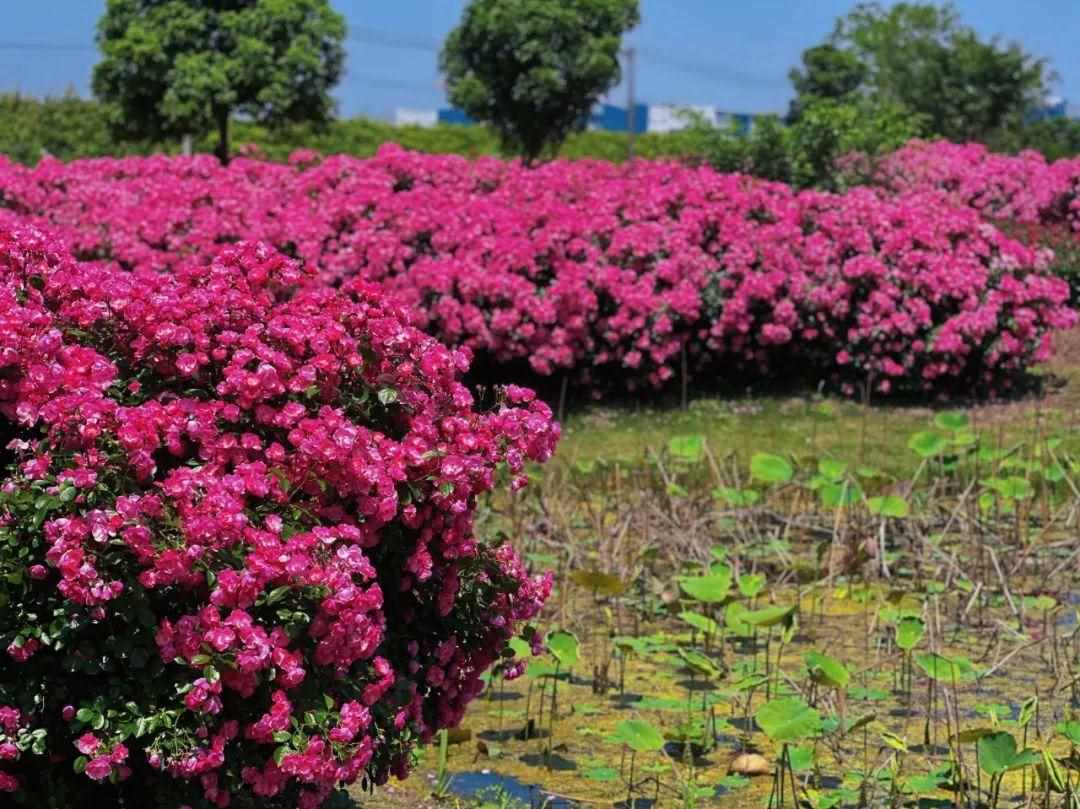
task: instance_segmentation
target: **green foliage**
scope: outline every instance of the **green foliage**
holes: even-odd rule
[[[1026,149],[1031,149],[1040,152],[1050,161],[1074,157],[1080,154],[1080,121],[1067,118],[1058,118],[1039,121],[1020,127],[1000,130],[987,139],[988,144],[994,151],[1016,153]]]
[[[355,118],[334,121],[325,126],[315,126],[304,124],[287,125],[270,129],[253,123],[236,121],[234,125],[235,142],[253,144],[267,158],[284,161],[296,148],[308,148],[324,154],[348,154],[363,157],[373,156],[385,143],[396,143],[409,150],[434,154],[458,154],[469,157],[499,154],[498,140],[488,129],[478,126],[439,125],[435,127],[399,126],[371,119]]]
[[[948,658],[935,653],[925,653],[915,656],[915,662],[918,666],[929,678],[949,684],[955,682],[959,683],[976,681],[980,673],[967,658],[961,657]]]
[[[868,71],[867,66],[855,53],[837,47],[829,42],[805,50],[801,56],[802,67],[793,69],[789,74],[796,96],[791,105],[788,118],[791,123],[796,122],[807,105],[823,99],[838,101],[850,100],[866,79]]]
[[[907,87],[901,98],[905,104],[928,118],[932,130],[948,138],[960,141],[984,139],[996,131],[1020,126],[1027,111],[1045,97],[1044,61],[1031,58],[1017,44],[1001,47],[995,42],[982,42],[972,30],[963,30],[952,37],[951,47],[936,50],[917,84]]]
[[[814,482],[821,503],[828,508],[842,508],[851,506],[861,501],[863,497],[862,489],[856,481],[850,480],[845,480],[837,482],[819,480]]]
[[[849,101],[809,98],[804,101],[794,124],[785,128],[774,115],[758,118],[750,135],[741,135],[735,129],[715,127],[700,119],[683,131],[664,135],[666,151],[706,162],[718,171],[747,173],[768,180],[791,183],[803,187],[815,186],[835,189],[869,180],[874,168],[874,158],[896,149],[911,139],[928,133],[924,118],[895,103],[853,98]],[[851,153],[859,154],[861,161],[838,171],[837,160]]]
[[[626,582],[613,575],[594,570],[580,570],[571,572],[571,577],[574,582],[600,596],[611,597],[621,595],[626,589]]]
[[[984,41],[970,28],[961,24],[955,6],[900,2],[886,8],[877,2],[861,3],[839,21],[827,43],[803,53],[804,68],[791,74],[797,92],[796,111],[821,98],[843,103],[857,94],[872,98],[875,105],[897,106],[923,118],[930,132],[957,141],[985,139],[999,131],[1020,127],[1027,111],[1045,96],[1049,71],[1045,60],[1034,58],[1016,44],[1003,45],[996,40]]]
[[[466,8],[461,23],[449,34],[441,56],[441,67],[447,79],[450,100],[475,119],[492,124],[505,147],[521,152],[530,161],[558,147],[572,130],[581,129],[594,104],[620,77],[619,51],[623,34],[639,22],[638,0],[473,0]]]
[[[620,721],[609,740],[617,744],[624,744],[639,753],[646,753],[659,751],[664,745],[664,739],[661,733],[649,721],[638,719],[631,719]]]
[[[794,475],[794,469],[786,459],[778,455],[767,453],[756,453],[751,460],[751,474],[754,479],[766,483],[777,484],[790,482]]]
[[[767,702],[756,713],[755,720],[764,733],[774,742],[785,743],[797,742],[818,735],[822,729],[822,719],[819,713],[797,697],[784,697]]]
[[[819,461],[818,466],[819,475],[826,480],[832,482],[839,482],[843,480],[847,471],[847,464],[840,460],[829,458],[824,458]]]
[[[985,735],[977,740],[977,751],[979,767],[986,773],[990,775],[1000,775],[1004,773],[1037,763],[1039,759],[1038,754],[1029,748],[1018,752],[1015,738],[1009,732],[999,732]]]
[[[674,436],[669,441],[668,448],[670,454],[675,460],[691,464],[699,463],[704,458],[705,448],[705,437],[699,434],[691,435]]]
[[[1051,270],[1054,274],[1068,283],[1070,290],[1070,305],[1075,308],[1080,306],[1080,244],[1073,238],[1055,239],[1054,250],[1054,257]]]
[[[1058,723],[1055,727],[1055,731],[1065,737],[1073,746],[1080,745],[1080,721],[1074,720],[1069,720]]]
[[[507,646],[514,656],[521,659],[526,659],[532,655],[531,646],[524,639],[515,636],[509,640]]]
[[[16,94],[0,95],[0,152],[19,162],[33,164],[46,152],[62,160],[107,156],[121,156],[154,152],[179,153],[181,146],[179,137],[169,137],[156,141],[120,140],[111,130],[105,106],[70,94],[57,98],[37,99]],[[396,142],[405,148],[426,153],[459,154],[472,157],[499,153],[497,137],[484,127],[441,125],[435,127],[397,126],[366,118],[335,120],[324,126],[284,123],[271,129],[252,121],[234,120],[231,125],[232,138],[236,144],[251,144],[268,159],[283,161],[298,148],[307,148],[326,154],[349,154],[364,157],[373,156],[382,145]],[[587,132],[575,137],[566,145],[584,156],[596,151],[598,155],[620,159],[625,156],[625,141],[610,147],[605,137],[613,133]],[[215,145],[212,135],[194,140],[195,151],[211,151]],[[650,136],[643,140],[654,153],[663,149],[662,136]]]
[[[229,122],[235,113],[270,125],[290,121],[324,122],[334,109],[329,92],[341,76],[344,60],[345,20],[324,0],[272,0],[243,4],[195,0],[108,0],[96,37],[104,57],[93,72],[94,93],[109,105],[110,123],[124,137],[159,139],[217,131],[217,154],[226,161],[229,151]]]
[[[737,508],[743,508],[750,507],[760,501],[760,494],[754,490],[750,489],[737,489],[730,487],[719,487],[712,492],[714,498],[723,502],[730,506]]]
[[[955,411],[946,411],[935,416],[935,426],[943,430],[958,432],[964,431],[970,428],[971,422],[970,418],[966,413]]]
[[[719,630],[719,626],[716,621],[702,614],[689,611],[682,611],[679,616],[683,621],[696,629],[709,636],[717,634]]]
[[[907,517],[910,512],[910,505],[902,498],[895,495],[885,495],[868,498],[867,503],[868,510],[873,514],[877,516],[897,518],[902,518]]]
[[[87,154],[104,155],[116,150],[118,145],[112,137],[106,118],[100,105],[69,92],[62,97],[40,100],[15,93],[0,95],[0,152],[17,162],[33,164],[47,153],[64,159]],[[148,150],[134,144],[123,144],[119,151],[141,151]]]
[[[725,128],[718,127],[700,116],[690,116],[690,125],[682,130],[664,135],[673,145],[677,144],[678,153],[689,159],[706,163],[718,171],[729,172],[750,172],[749,139],[741,134],[735,124]]]
[[[705,603],[722,603],[729,595],[732,583],[732,573],[729,567],[723,566],[716,566],[708,575],[693,577],[680,577],[679,582],[680,586],[685,593],[693,599]]]
[[[1034,488],[1027,479],[1017,476],[1010,476],[1002,478],[991,478],[981,481],[987,490],[1007,500],[1023,500],[1030,499],[1035,493]]]
[[[791,606],[784,606],[776,605],[742,613],[739,619],[752,626],[764,628],[774,626],[782,623],[786,625],[792,621],[795,608]]]
[[[788,749],[788,762],[790,769],[794,772],[805,772],[810,770],[814,763],[814,747],[806,746],[792,747]]]
[[[747,598],[753,598],[760,594],[764,588],[767,580],[763,574],[743,574],[738,577],[738,587],[742,595]]]
[[[577,664],[579,657],[579,642],[575,634],[560,630],[550,633],[547,639],[547,646],[553,657],[558,661],[560,668],[568,669]]]
[[[850,673],[841,661],[826,654],[815,651],[809,651],[804,657],[811,679],[825,686],[837,689],[845,689],[850,679]]]
[[[694,671],[712,679],[720,679],[723,675],[723,670],[706,655],[694,650],[686,649],[680,647],[678,650],[678,655],[688,667]]]
[[[922,431],[912,435],[908,442],[908,446],[911,450],[924,459],[934,457],[944,452],[948,445],[946,440],[940,435],[934,432],[928,431]]]
[[[913,114],[898,103],[886,101],[872,103],[868,101],[848,102],[824,99],[812,102],[803,109],[798,120],[788,131],[792,182],[799,187],[815,186],[841,190],[843,186],[866,181],[873,172],[873,158],[898,148],[909,140],[926,133],[925,118],[919,114]],[[837,172],[837,160],[853,153],[862,157],[863,164],[853,164],[843,173]]]
[[[749,610],[746,606],[739,602],[732,602],[725,607],[724,622],[726,628],[739,637],[748,637],[752,635],[753,629],[749,623],[745,621],[745,616]]]
[[[789,144],[789,132],[785,130],[779,118],[775,116],[765,116],[756,120],[753,131],[747,142],[746,149],[747,154],[746,169],[756,177],[779,182],[791,183],[795,155],[791,152]]]
[[[914,617],[905,617],[899,621],[896,627],[896,643],[898,648],[905,651],[909,651],[915,647],[921,640],[925,633],[925,624],[921,619]]]

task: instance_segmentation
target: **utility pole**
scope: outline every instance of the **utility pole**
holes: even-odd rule
[[[627,152],[629,160],[633,159],[636,133],[636,69],[635,48],[631,46],[624,51],[626,59],[627,72],[628,138]]]

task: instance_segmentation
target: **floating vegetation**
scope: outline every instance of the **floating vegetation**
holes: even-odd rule
[[[597,460],[565,466],[534,481],[533,492],[487,502],[483,529],[529,537],[528,558],[557,571],[559,584],[548,605],[546,651],[536,657],[524,639],[511,645],[504,666],[525,665],[517,681],[495,676],[465,719],[475,741],[449,747],[450,770],[487,772],[537,787],[522,803],[560,800],[576,806],[762,807],[933,806],[997,807],[1021,801],[1040,806],[1080,806],[1080,638],[1076,635],[1080,464],[1058,433],[1006,444],[978,432],[964,413],[938,413],[931,427],[909,436],[910,470],[902,475],[849,459],[754,452],[748,458],[717,452],[703,436],[682,436],[636,463]]]

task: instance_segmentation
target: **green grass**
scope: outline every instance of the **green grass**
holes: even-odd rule
[[[733,455],[744,460],[757,451],[785,454],[804,461],[829,456],[860,464],[870,464],[889,474],[900,475],[910,471],[919,461],[907,446],[912,433],[933,428],[935,408],[886,405],[863,405],[846,400],[785,397],[759,397],[738,401],[704,398],[691,401],[688,409],[642,407],[637,409],[597,406],[567,415],[563,425],[563,435],[556,461],[570,464],[594,460],[634,462],[665,447],[672,436],[703,435],[717,457]],[[1080,449],[1080,434],[1070,427],[1069,409],[1056,409],[1054,397],[1001,405],[986,405],[965,409],[985,439],[1006,446],[1029,443],[1041,437],[1062,433],[1068,449]]]
[[[789,454],[798,460],[827,456],[872,465],[897,477],[911,471],[919,461],[906,445],[912,433],[932,428],[934,416],[949,404],[925,403],[921,406],[870,403],[869,407],[848,399],[790,395],[759,395],[736,399],[694,398],[686,411],[671,407],[594,406],[572,412],[563,420],[564,435],[555,461],[572,464],[584,460],[619,460],[632,463],[665,446],[674,435],[703,434],[715,455],[722,457],[733,453],[746,462],[755,451]],[[1035,372],[1046,381],[1044,393],[1013,402],[953,406],[966,412],[985,441],[1008,446],[1031,444],[1050,435],[1062,435],[1064,451],[1080,455],[1080,328],[1057,336],[1055,358]]]

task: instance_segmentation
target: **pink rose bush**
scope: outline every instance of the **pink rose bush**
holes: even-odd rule
[[[945,141],[914,141],[884,159],[879,166],[875,182],[892,192],[940,190],[955,202],[975,209],[988,218],[1026,224],[1065,225],[1080,238],[1080,158],[1064,159],[1048,163],[1041,153],[1029,150],[1014,156],[994,153],[981,144],[955,144]]]
[[[928,157],[912,147],[888,165],[897,178],[892,194],[794,192],[786,186],[674,164],[638,162],[623,167],[599,162],[555,162],[530,170],[510,161],[422,155],[387,146],[372,160],[297,153],[289,166],[240,158],[224,168],[211,158],[128,158],[0,166],[0,222],[32,224],[58,236],[80,258],[138,273],[213,262],[223,246],[245,239],[269,243],[310,270],[306,283],[342,287],[349,295],[375,284],[409,313],[410,321],[447,344],[472,352],[476,370],[497,378],[569,376],[593,394],[670,386],[686,371],[697,384],[793,376],[852,392],[865,385],[881,393],[1001,393],[1052,350],[1052,334],[1075,323],[1067,285],[1053,276],[1051,254],[1008,239],[980,218],[987,210],[1027,217],[1061,196],[1040,192],[1038,200],[1021,198],[1040,162],[1029,155],[1002,166],[963,147],[935,170],[936,150]],[[990,163],[985,180],[957,193],[954,175],[974,163]],[[196,351],[175,359],[180,373],[200,366]]]
[[[1026,151],[1015,156],[991,153],[982,145],[914,141],[884,160],[872,181],[889,194],[915,191],[943,193],[952,204],[970,207],[1013,237],[1053,252],[1049,270],[1070,285],[1070,303],[1075,307],[1080,304],[1080,157],[1049,162],[1038,152]]]
[[[548,408],[528,390],[508,386],[483,413],[459,379],[468,359],[415,329],[379,287],[355,281],[342,290],[311,282],[314,269],[252,242],[181,249],[162,273],[151,258],[77,261],[67,251],[77,231],[60,225],[68,244],[31,227],[0,226],[0,423],[7,435],[0,488],[0,746],[0,791],[66,806],[317,807],[341,784],[377,784],[408,770],[412,745],[459,721],[466,705],[481,689],[480,673],[498,661],[510,637],[538,612],[551,587],[550,577],[531,577],[509,545],[481,544],[472,529],[476,499],[505,479],[519,487],[526,463],[549,458],[559,435]]]

